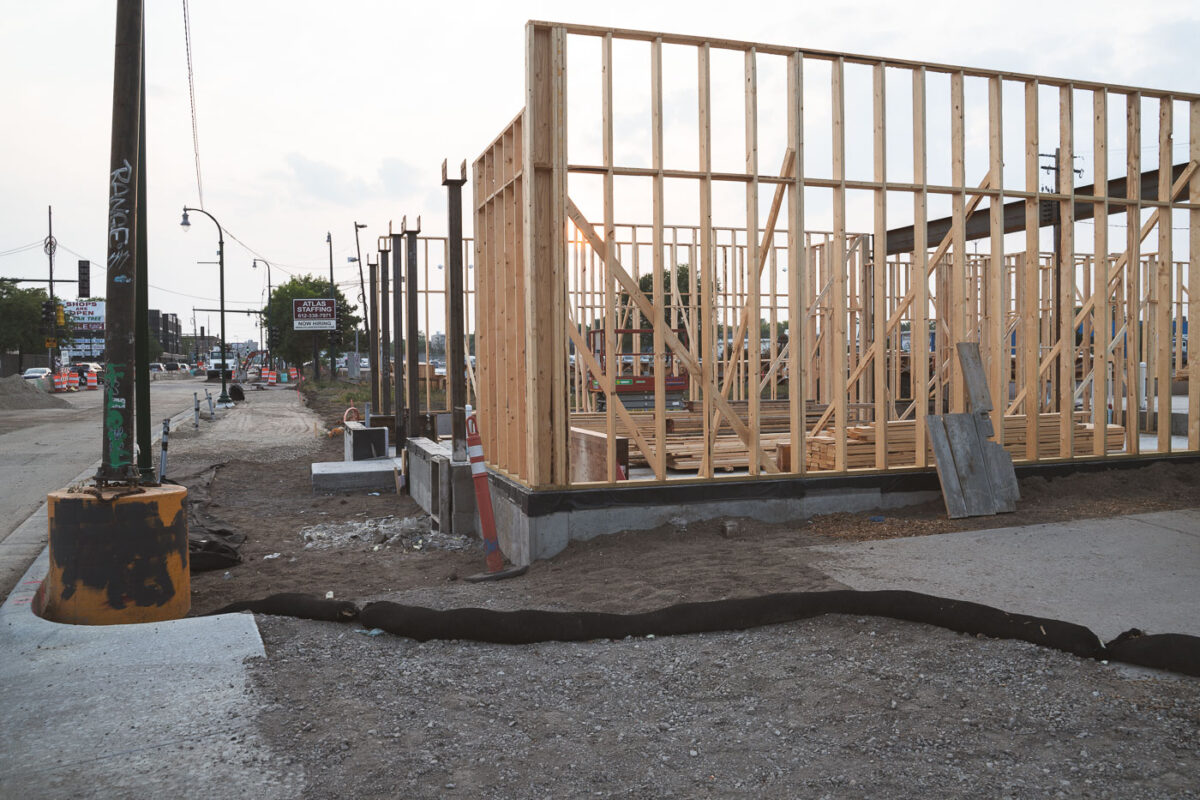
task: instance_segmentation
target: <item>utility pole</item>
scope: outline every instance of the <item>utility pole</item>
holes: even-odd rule
[[[334,281],[332,245],[331,232],[327,232],[327,241],[329,253],[330,285],[330,297],[334,304],[335,316],[335,330],[330,332],[329,343],[329,357],[330,381],[336,381],[336,361],[333,343],[336,332],[337,319],[336,298],[336,289]]]
[[[104,408],[101,464],[96,477],[97,483],[138,483],[139,473],[132,460],[134,421],[134,324],[137,233],[136,196],[139,142],[142,16],[142,0],[118,0],[115,39],[114,82],[109,182],[107,257],[106,349],[108,359],[104,374]]]
[[[375,372],[377,358],[374,353],[374,346],[373,329],[370,315],[368,311],[368,303],[363,269],[359,236],[359,231],[368,226],[354,221],[357,263],[360,276],[360,296],[362,301],[363,315],[367,331],[369,367],[372,377],[372,408],[378,408],[378,401]],[[357,327],[356,334],[355,354],[358,358]]]
[[[138,174],[136,186],[137,242],[135,292],[135,420],[137,449],[137,465],[142,481],[155,482],[156,474],[153,466],[149,372],[148,266],[147,203],[145,70],[142,68],[139,83],[139,123]],[[143,52],[145,48],[144,23],[140,44]]]
[[[1063,268],[1061,245],[1062,230],[1061,225],[1061,202],[1054,200],[1052,212],[1053,264],[1052,292],[1054,297],[1051,330],[1055,343],[1061,338],[1061,322],[1068,313],[1074,313],[1066,306],[1072,299],[1063,295],[1061,287],[1061,275]],[[1044,189],[1055,194],[1061,192],[1060,177],[1060,156],[1061,148],[1055,148],[1054,154],[1045,154],[1039,153],[1039,157],[1050,159],[1052,164],[1040,166],[1042,170],[1053,176],[1052,186]],[[1082,169],[1072,168],[1072,172],[1079,177],[1083,175]],[[1061,374],[1057,369],[1054,374]]]
[[[49,267],[49,299],[57,315],[57,305],[54,290],[54,258],[57,246],[52,230],[52,206],[48,206],[48,234],[44,242],[44,252],[48,255]],[[55,370],[54,359],[54,348],[47,348],[47,365],[51,370]],[[57,337],[57,328],[52,323],[52,334]]]

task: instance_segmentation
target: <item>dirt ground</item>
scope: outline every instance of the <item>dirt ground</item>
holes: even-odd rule
[[[625,640],[512,646],[446,641],[420,643],[343,624],[259,615],[267,657],[251,663],[245,714],[253,718],[258,738],[245,763],[272,764],[277,782],[305,798],[683,798],[998,797],[1195,798],[1200,782],[1200,680],[1078,658],[1018,641],[984,639],[894,620],[834,615],[745,631]],[[1200,468],[1155,466],[1137,471],[1024,482],[1018,514],[950,525],[938,504],[889,512],[877,523],[867,514],[836,514],[795,526],[770,526],[739,520],[608,536],[573,545],[517,580],[473,585],[460,579],[484,567],[478,544],[428,533],[428,523],[406,496],[312,494],[308,476],[312,460],[340,460],[342,441],[324,434],[344,409],[318,395],[307,410],[294,392],[254,393],[228,418],[171,436],[172,473],[178,480],[212,475],[210,513],[246,535],[242,565],[193,576],[193,614],[283,591],[301,591],[352,600],[388,599],[437,607],[556,608],[632,611],[678,602],[837,586],[807,564],[808,545],[1197,505]]]
[[[313,494],[309,474],[310,462],[342,460],[342,438],[324,434],[340,424],[345,407],[336,388],[309,394],[303,407],[295,390],[249,391],[247,405],[195,436],[186,428],[171,437],[172,477],[186,485],[211,466],[221,464],[210,487],[211,513],[248,538],[241,548],[243,563],[228,570],[193,575],[193,614],[202,614],[235,601],[256,599],[278,592],[304,592],[360,602],[445,587],[483,569],[483,554],[476,541],[430,533],[428,520],[407,496],[390,493]],[[747,520],[714,520],[685,527],[616,534],[574,544],[554,559],[534,563],[514,600],[538,607],[640,610],[677,602],[832,587],[830,580],[807,567],[807,546],[839,541],[862,541],[1137,513],[1194,506],[1200,503],[1200,465],[1156,465],[1141,469],[1022,480],[1017,513],[961,520],[947,520],[941,500],[886,512],[828,514],[799,524],[773,525]],[[497,591],[463,584],[444,602],[428,591],[427,603],[495,600]]]

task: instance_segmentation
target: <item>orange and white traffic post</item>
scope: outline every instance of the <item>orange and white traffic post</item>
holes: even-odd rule
[[[499,547],[490,495],[488,472],[484,461],[482,443],[479,433],[475,413],[466,417],[467,451],[475,490],[476,504],[480,522],[486,557],[487,572],[469,576],[465,580],[472,582],[500,580],[521,575],[527,571],[527,566],[505,568],[504,559]]]

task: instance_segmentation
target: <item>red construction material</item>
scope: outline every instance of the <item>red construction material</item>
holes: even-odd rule
[[[269,370],[267,374],[267,379],[268,385],[276,385],[277,381],[277,372],[274,370]]]
[[[485,549],[488,572],[495,573],[504,570],[503,557],[499,548],[490,494],[488,475],[484,462],[482,444],[478,429],[475,415],[471,414],[466,421],[468,453],[475,490],[476,501]]]
[[[293,381],[297,380],[298,376],[298,371],[296,367],[292,367],[288,369],[288,373],[289,379]]]

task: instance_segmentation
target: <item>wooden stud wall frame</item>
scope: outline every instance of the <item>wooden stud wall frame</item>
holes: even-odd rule
[[[954,348],[959,341],[979,342],[996,414],[995,436],[1019,462],[1200,453],[1200,377],[1187,360],[1186,333],[1197,325],[1200,278],[1200,95],[728,40],[531,21],[526,28],[526,106],[474,162],[476,391],[488,465],[532,489],[639,482],[701,481],[929,468],[924,421],[929,413],[966,411],[965,389]],[[606,434],[605,464],[588,473],[617,476],[612,482],[572,483],[568,457],[573,427]],[[617,437],[628,437],[631,472],[617,470]],[[620,388],[637,380],[647,386],[636,402]],[[584,141],[580,157],[568,151],[568,142]]]
[[[418,354],[422,365],[418,395],[421,401],[421,412],[450,412],[449,401],[444,378],[447,373],[438,374],[434,366],[435,353],[440,353],[444,362],[446,328],[449,317],[449,302],[447,292],[449,278],[446,272],[450,263],[448,237],[418,236],[417,263],[404,265],[404,270],[416,269],[418,278],[418,330],[423,338],[419,341]],[[463,247],[465,338],[465,353],[467,402],[476,406],[478,393],[477,360],[472,360],[471,334],[480,328],[476,319],[474,268],[475,241],[469,237],[463,237]],[[391,303],[400,303],[402,308],[407,308],[407,281],[403,281],[390,287]],[[407,247],[399,253],[393,252],[393,257],[407,259]],[[404,333],[390,332],[392,339],[403,339]],[[439,336],[444,337],[441,346],[435,346],[434,339]],[[402,376],[402,381],[408,381],[406,371]],[[403,384],[405,392],[407,398],[407,385]]]

